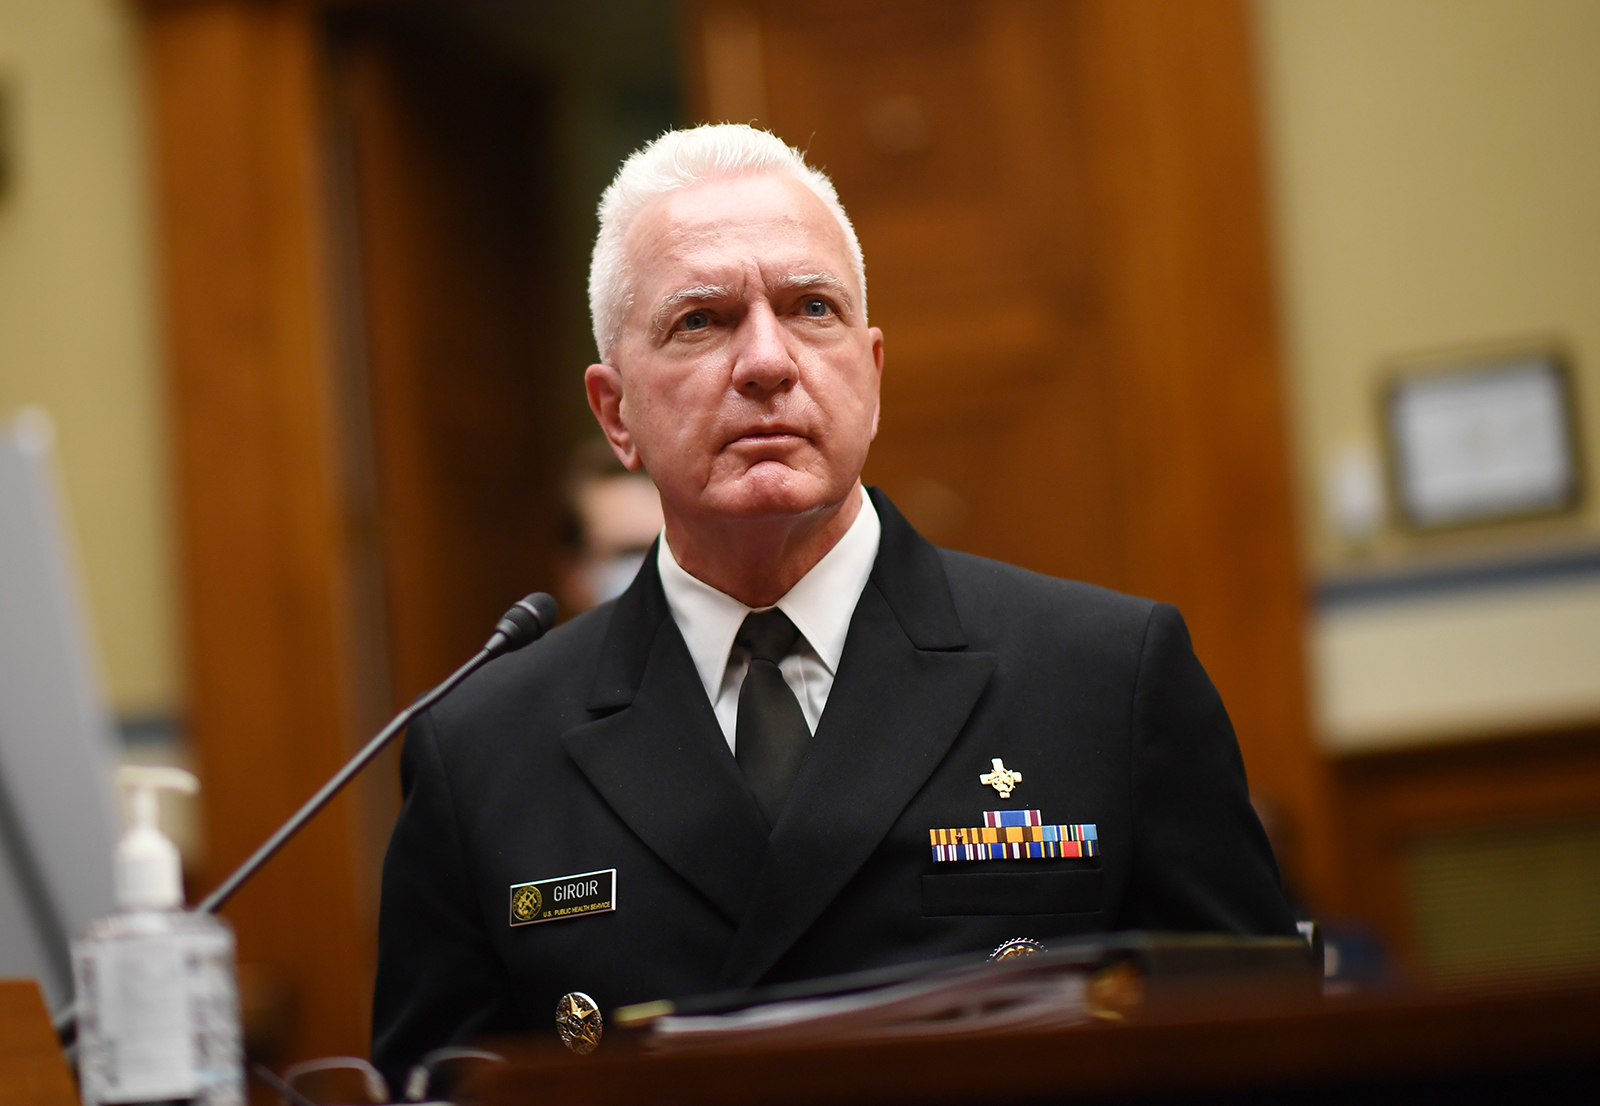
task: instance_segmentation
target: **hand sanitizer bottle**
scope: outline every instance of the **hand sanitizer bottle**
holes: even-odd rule
[[[243,1081],[233,932],[215,916],[184,912],[179,851],[157,827],[159,789],[195,793],[199,782],[188,772],[171,768],[128,766],[119,769],[118,780],[127,797],[128,826],[116,849],[114,867],[116,914],[91,923],[73,943],[72,956],[78,1023],[78,1062],[84,1106],[181,1103],[196,1106],[243,1106]]]

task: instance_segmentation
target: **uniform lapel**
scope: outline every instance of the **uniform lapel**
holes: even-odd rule
[[[855,611],[829,700],[778,825],[722,972],[721,985],[738,986],[756,983],[815,920],[867,859],[943,758],[980,697],[997,663],[993,654],[968,651],[937,551],[917,534],[881,493],[871,491],[883,524],[879,557]]]
[[[657,855],[736,922],[746,912],[750,890],[767,846],[767,826],[724,739],[687,648],[666,603],[652,551],[634,583],[618,601],[602,649],[587,707],[602,716],[562,735],[568,754],[609,806]]]

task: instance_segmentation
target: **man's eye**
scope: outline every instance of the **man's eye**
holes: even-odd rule
[[[685,316],[680,325],[684,330],[699,330],[709,326],[709,317],[705,311],[695,311]]]
[[[806,316],[816,318],[825,317],[830,311],[827,301],[814,297],[805,301],[803,305],[803,312]]]

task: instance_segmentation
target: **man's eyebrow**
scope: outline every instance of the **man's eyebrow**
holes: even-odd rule
[[[700,284],[681,288],[665,297],[651,315],[650,329],[659,336],[665,334],[675,315],[686,305],[731,299],[738,294],[731,285]],[[827,292],[840,302],[841,308],[847,313],[852,307],[853,301],[848,284],[835,275],[825,272],[784,274],[771,279],[771,291],[788,293],[818,290]]]
[[[826,291],[840,301],[841,306],[847,310],[854,304],[848,284],[833,274],[826,272],[786,274],[775,278],[770,282],[773,290],[786,292],[820,290]]]
[[[688,304],[725,299],[733,295],[732,286],[703,284],[682,288],[670,294],[661,301],[653,313],[650,321],[651,329],[658,333],[664,332],[679,309]]]

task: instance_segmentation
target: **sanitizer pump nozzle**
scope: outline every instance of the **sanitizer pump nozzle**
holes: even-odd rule
[[[91,923],[72,944],[79,1035],[79,1072],[85,1106],[183,1102],[195,1106],[243,1106],[242,1064],[232,931],[218,917],[183,910],[181,859],[175,844],[158,829],[159,792],[196,793],[199,783],[192,774],[177,768],[125,766],[116,775],[126,799],[127,826],[114,855],[115,914]]]
[[[176,845],[160,831],[158,793],[163,790],[192,795],[199,790],[198,780],[189,772],[176,768],[128,765],[119,769],[116,780],[126,796],[127,828],[116,847],[114,866],[115,902],[120,911],[177,909],[183,905],[181,858]]]

